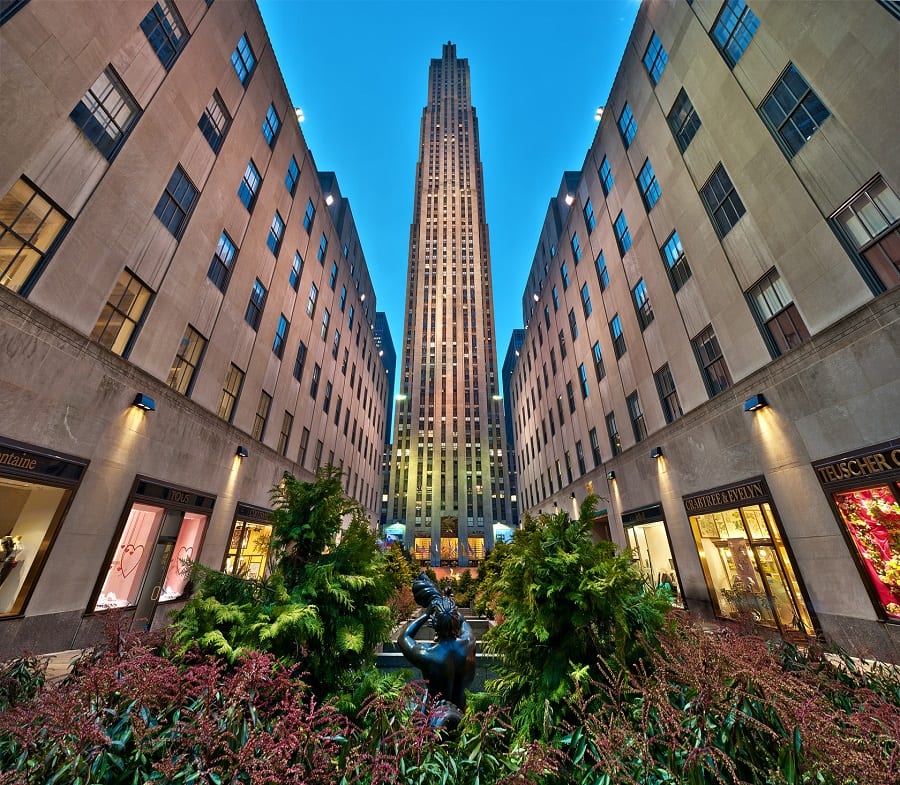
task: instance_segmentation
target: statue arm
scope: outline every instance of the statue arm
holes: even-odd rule
[[[397,642],[399,647],[405,656],[409,658],[414,657],[418,658],[420,655],[420,645],[415,641],[415,635],[430,619],[429,613],[425,613],[420,616],[406,625]]]

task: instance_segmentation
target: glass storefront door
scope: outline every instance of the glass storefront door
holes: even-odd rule
[[[668,586],[672,592],[675,606],[683,607],[677,574],[663,520],[629,526],[625,529],[628,545],[635,563],[649,586]]]

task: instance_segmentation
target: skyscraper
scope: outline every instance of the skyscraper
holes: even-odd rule
[[[402,372],[391,474],[389,522],[405,526],[405,542],[420,562],[462,567],[480,561],[493,544],[495,526],[508,522],[508,498],[504,463],[505,441],[495,350],[488,227],[485,218],[477,119],[471,98],[468,60],[456,58],[456,46],[449,42],[443,47],[442,58],[430,61],[428,99],[422,117],[410,241]]]

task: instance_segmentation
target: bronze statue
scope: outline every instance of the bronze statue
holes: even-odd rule
[[[450,591],[443,594],[423,572],[413,583],[413,593],[417,603],[428,610],[405,626],[397,642],[398,646],[409,661],[420,669],[428,686],[428,696],[438,701],[430,723],[439,727],[454,728],[460,722],[466,703],[465,689],[473,682],[475,674],[475,637],[471,628],[459,611]],[[415,635],[423,626],[431,626],[435,632],[434,641],[428,642],[415,640]]]

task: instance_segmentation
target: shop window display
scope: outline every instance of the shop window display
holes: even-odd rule
[[[672,591],[674,603],[677,607],[683,607],[676,570],[663,520],[626,527],[625,531],[633,560],[638,567],[649,586],[666,586]]]
[[[843,522],[849,532],[866,574],[876,594],[883,613],[892,621],[900,621],[900,505],[895,491],[891,485],[879,485],[870,488],[834,493],[833,498]]]
[[[259,579],[264,577],[268,574],[269,552],[272,530],[272,526],[269,524],[238,520],[235,524],[226,556],[224,568],[225,573],[239,576],[248,579]]]
[[[414,557],[417,561],[424,562],[430,561],[430,557],[431,539],[427,537],[416,537],[414,543]]]

